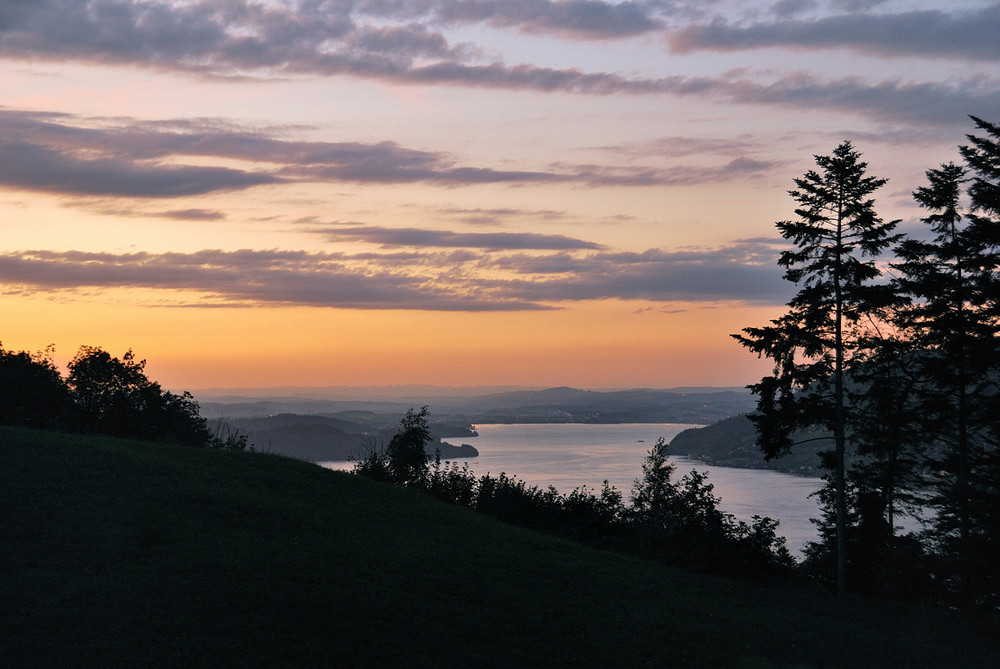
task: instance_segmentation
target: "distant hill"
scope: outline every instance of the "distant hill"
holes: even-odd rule
[[[573,422],[596,423],[657,422],[707,423],[749,410],[754,406],[750,392],[729,390],[682,393],[666,390],[641,389],[613,391],[587,391],[564,387],[537,391],[512,392],[469,399],[464,404],[448,407],[454,411],[463,411],[475,422]]]
[[[668,445],[668,452],[701,460],[707,464],[734,467],[778,470],[813,476],[821,476],[820,459],[816,451],[831,447],[825,442],[810,443],[794,449],[790,454],[767,461],[756,444],[756,429],[746,415],[737,415],[704,427],[687,429],[678,434]]]
[[[709,423],[751,410],[755,404],[748,390],[699,388],[676,390],[641,389],[594,391],[563,387],[539,390],[523,390],[463,396],[432,396],[406,401],[388,401],[385,394],[378,401],[361,396],[357,399],[277,396],[273,397],[229,395],[199,398],[203,415],[208,417],[243,418],[284,413],[336,415],[359,411],[401,417],[410,408],[428,405],[433,418],[461,419],[469,423],[566,422],[600,423],[657,422]]]
[[[9,667],[183,667],[193,669],[300,667],[573,667],[960,667],[974,669],[1000,666],[1000,649],[993,639],[947,611],[828,597],[812,590],[764,587],[713,576],[702,576],[518,528],[423,495],[282,457],[0,428],[0,594],[0,666]]]
[[[342,461],[364,455],[367,448],[385,446],[398,429],[398,418],[389,419],[371,414],[356,414],[352,416],[366,422],[322,415],[282,414],[249,418],[236,418],[210,424],[246,435],[256,450],[284,455],[315,462]],[[443,430],[432,426],[433,440],[427,447],[429,456],[440,450],[442,459],[477,457],[479,452],[470,445],[455,446],[441,440],[440,433],[461,434],[454,426],[446,423],[439,425]]]

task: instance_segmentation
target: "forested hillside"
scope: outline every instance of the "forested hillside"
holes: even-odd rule
[[[821,474],[821,459],[817,452],[823,446],[803,447],[780,458],[768,460],[757,445],[757,432],[752,422],[744,415],[736,415],[708,426],[688,429],[678,434],[669,444],[670,454],[692,457],[703,461],[707,464],[732,467],[769,469],[813,476]]]

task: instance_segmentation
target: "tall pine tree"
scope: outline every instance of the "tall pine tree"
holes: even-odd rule
[[[1000,127],[975,119],[979,128],[987,131],[988,137],[968,136],[973,145],[959,147],[969,168],[949,163],[927,173],[928,185],[915,191],[914,198],[929,214],[923,219],[933,234],[931,241],[907,240],[897,248],[898,289],[908,302],[898,313],[897,327],[908,334],[913,348],[912,370],[918,380],[919,424],[929,455],[930,504],[936,509],[931,537],[946,566],[945,580],[956,577],[964,598],[1000,590],[1000,543],[997,446],[1000,390],[1000,314],[997,307],[1000,291],[996,276],[1000,257]],[[962,186],[969,181],[969,211],[962,210]]]
[[[788,304],[789,311],[766,327],[748,328],[733,336],[751,351],[774,361],[773,373],[750,388],[758,395],[757,412],[751,416],[758,430],[758,444],[769,458],[783,454],[793,446],[794,431],[816,425],[832,433],[835,446],[831,462],[836,522],[836,568],[838,593],[846,589],[847,500],[845,462],[848,397],[845,381],[861,339],[862,319],[887,299],[886,288],[875,282],[882,275],[874,260],[897,239],[891,234],[898,221],[886,222],[876,215],[872,194],[886,183],[885,179],[865,175],[868,167],[848,140],[835,148],[831,156],[815,156],[817,168],[794,180],[797,188],[788,192],[798,205],[795,211],[798,220],[776,222],[777,228],[794,247],[781,253],[778,264],[785,269],[784,278],[798,286],[798,292]]]

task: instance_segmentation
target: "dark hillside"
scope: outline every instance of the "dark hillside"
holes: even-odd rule
[[[710,465],[777,470],[814,476],[821,475],[819,451],[830,446],[825,442],[816,442],[802,445],[786,455],[768,461],[756,443],[756,428],[745,415],[736,415],[704,427],[690,428],[679,433],[669,444],[669,453],[699,459]]]
[[[382,419],[365,424],[335,417],[318,415],[278,414],[271,416],[231,419],[221,422],[212,422],[246,435],[256,450],[317,462],[343,461],[364,456],[367,442],[374,440],[375,446],[384,446],[398,429],[398,420]],[[440,449],[442,459],[452,459],[462,457],[475,457],[479,453],[471,446],[454,446],[435,436],[434,441],[428,448],[430,456]],[[460,432],[452,425],[444,424],[454,433]]]
[[[445,505],[413,492],[273,455],[175,447],[0,428],[0,665],[7,667],[382,667],[605,667],[609,666],[856,667],[1000,667],[998,646],[944,613],[898,609],[690,574],[501,524],[463,508]]]

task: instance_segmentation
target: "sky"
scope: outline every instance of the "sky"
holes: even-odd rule
[[[969,115],[1000,122],[1000,3],[953,0],[602,1],[574,0],[1,0],[0,10],[0,341],[5,349],[38,351],[53,343],[61,367],[85,344],[147,359],[147,374],[167,388],[388,385],[637,387],[732,386],[754,382],[770,370],[728,335],[778,316],[794,291],[774,263],[782,245],[773,223],[794,218],[793,180],[849,139],[868,162],[869,174],[890,179],[877,194],[878,215],[918,234],[920,213],[910,194],[925,183],[924,171],[960,158],[957,149],[975,129]]]

